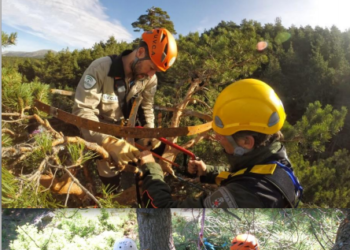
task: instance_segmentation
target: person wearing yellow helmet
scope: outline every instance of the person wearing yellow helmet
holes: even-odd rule
[[[172,34],[166,28],[156,28],[142,33],[142,38],[138,47],[134,50],[125,50],[119,55],[111,55],[96,59],[89,66],[84,73],[77,87],[75,94],[75,101],[72,114],[95,121],[111,123],[121,125],[129,116],[132,105],[132,100],[137,96],[142,96],[142,101],[140,106],[139,125],[150,128],[154,128],[154,109],[153,111],[154,98],[158,81],[155,72],[163,72],[169,69],[173,64],[177,56],[177,47],[176,42]],[[113,165],[121,165],[125,165],[130,161],[136,161],[139,154],[139,150],[129,144],[125,141],[109,135],[83,129],[81,129],[82,137],[88,141],[97,143],[107,150],[115,164],[110,166],[107,161],[97,160],[97,167],[100,177],[105,184],[111,184],[118,187],[119,178],[119,174]],[[139,143],[145,145],[151,142],[149,140],[143,139]],[[151,141],[153,148],[161,142],[153,140]]]
[[[198,199],[189,199],[179,202],[171,201],[169,189],[163,189],[161,181],[155,182],[156,179],[162,181],[161,172],[156,171],[157,167],[147,152],[142,152],[141,156],[144,172],[149,173],[150,177],[146,175],[143,182],[144,198],[149,200],[152,207],[243,207],[247,208],[254,207],[277,207],[281,208],[297,206],[303,190],[298,180],[295,176],[284,146],[280,141],[284,137],[280,131],[285,121],[286,116],[282,102],[273,89],[262,81],[254,79],[244,79],[231,84],[222,91],[217,98],[213,110],[213,122],[212,126],[217,139],[222,146],[229,162],[229,167],[222,169],[206,165],[203,161],[189,160],[188,173],[197,174],[202,182],[215,183],[219,186],[217,190]]]

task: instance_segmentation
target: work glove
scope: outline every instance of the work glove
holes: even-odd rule
[[[120,166],[127,165],[128,161],[132,161],[136,163],[140,154],[140,151],[136,148],[122,139],[118,139],[114,137],[107,137],[102,143],[102,147],[108,152],[114,162],[118,164]]]
[[[150,150],[154,149],[160,146],[161,142],[162,141],[160,141],[155,138],[142,138],[137,141],[137,143],[138,143],[143,146],[148,148]]]

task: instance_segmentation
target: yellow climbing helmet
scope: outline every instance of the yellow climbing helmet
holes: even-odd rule
[[[233,83],[225,88],[219,95],[216,100],[213,110],[213,122],[212,126],[215,132],[222,135],[232,135],[239,131],[252,131],[267,134],[273,134],[279,131],[283,126],[286,116],[283,105],[280,99],[271,87],[262,81],[254,79],[244,79]]]

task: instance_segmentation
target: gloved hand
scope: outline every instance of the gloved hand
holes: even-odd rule
[[[102,143],[102,147],[109,153],[114,162],[115,162],[120,166],[127,165],[128,161],[132,161],[136,163],[140,154],[140,151],[136,148],[122,139],[118,139],[114,137],[107,137]]]
[[[140,144],[145,147],[146,147],[151,150],[152,149],[154,149],[160,146],[161,142],[162,141],[160,141],[155,138],[142,138],[140,139],[136,142]]]

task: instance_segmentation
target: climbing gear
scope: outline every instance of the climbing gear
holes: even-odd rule
[[[264,82],[254,79],[245,79],[233,83],[224,89],[217,98],[213,110],[213,130],[219,134],[228,136],[234,134],[239,131],[253,131],[265,134],[273,134],[279,131],[282,127],[286,118],[286,116],[283,105],[280,99],[271,87]]]
[[[205,215],[205,208],[203,208],[203,211],[201,223],[201,230],[199,234],[198,245],[198,250],[201,250],[201,243],[203,244],[202,240],[204,231],[204,227]]]
[[[145,31],[142,35],[142,40],[147,44],[149,57],[151,60],[160,70],[165,71],[171,67],[175,61],[177,56],[177,45],[175,40],[173,36],[167,29],[163,28],[157,28],[150,31]]]
[[[260,250],[258,241],[255,236],[248,234],[240,234],[242,235],[237,235],[232,241],[231,245],[230,250]]]
[[[252,176],[258,179],[262,179],[267,181],[273,185],[281,192],[288,202],[291,207],[296,208],[298,205],[303,193],[303,189],[294,173],[292,169],[277,161],[272,161],[267,164],[263,164],[255,165],[251,167],[245,168],[233,173],[231,172],[222,172],[217,176],[215,180],[217,185],[223,184],[223,181],[227,181],[240,178],[247,176]]]
[[[128,238],[123,238],[118,240],[117,240],[114,245],[113,250],[137,250],[137,248],[136,244],[132,239]]]
[[[126,101],[126,97],[128,92],[128,89],[124,79],[119,77],[114,77],[114,91],[118,98],[119,107],[120,107],[124,116],[124,119],[128,119],[130,112],[130,103]]]
[[[118,99],[119,106],[123,114],[124,118],[124,122],[127,123],[131,112],[133,100],[134,99],[138,97],[133,97],[128,103],[127,100],[127,96],[130,90],[134,83],[135,82],[130,82],[128,86],[128,83],[127,85],[124,78],[122,77],[114,76],[114,92]],[[112,65],[117,62],[118,58],[120,61],[120,57],[116,55],[109,55],[112,61]]]
[[[207,122],[207,123],[195,126],[184,127],[170,128],[143,128],[141,131],[139,128],[119,126],[117,125],[93,121],[85,118],[80,117],[43,103],[35,99],[35,107],[39,110],[44,112],[50,115],[67,123],[73,124],[79,128],[83,128],[89,130],[114,136],[128,138],[126,137],[137,138],[148,138],[171,137],[193,135],[205,132],[211,129],[212,125],[212,122]]]

